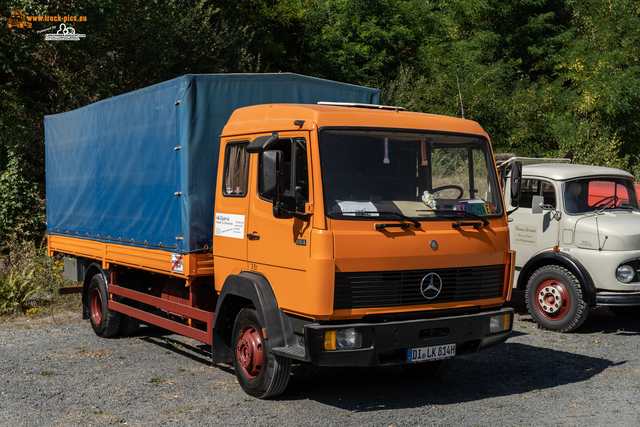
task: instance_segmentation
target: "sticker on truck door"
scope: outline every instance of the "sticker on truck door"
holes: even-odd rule
[[[511,227],[511,231],[514,244],[521,244],[533,246],[537,246],[537,231],[538,227],[535,225],[527,225],[515,224]]]
[[[218,236],[235,238],[240,239],[244,239],[245,235],[244,229],[245,221],[245,216],[241,215],[217,213],[215,217],[215,235]]]

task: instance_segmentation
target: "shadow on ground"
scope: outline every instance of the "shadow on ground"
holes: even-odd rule
[[[482,400],[487,398],[530,393],[588,380],[617,364],[608,359],[583,355],[511,341],[473,355],[458,357],[448,374],[439,380],[427,381],[407,376],[400,367],[364,368],[328,368],[302,364],[295,364],[288,388],[283,395],[273,400],[283,401],[312,400],[349,411],[360,412],[421,407],[427,405],[443,405]],[[139,339],[206,365],[210,365],[210,347],[158,328],[141,328]],[[604,307],[592,308],[586,321],[574,334],[599,333],[627,335],[640,335],[640,321],[624,319],[616,316]],[[523,301],[516,298],[509,303],[516,311],[519,324],[531,326],[536,325],[528,315]],[[229,365],[216,365],[222,371],[233,374],[233,368]],[[515,329],[511,337],[523,337],[529,333]]]
[[[447,375],[437,380],[426,381],[408,377],[400,367],[370,368],[325,368],[302,365],[295,366],[288,389],[281,398],[286,400],[311,399],[346,410],[360,412],[387,409],[415,408],[427,405],[443,405],[480,400],[493,397],[533,392],[588,380],[615,364],[609,360],[516,343],[507,342],[497,347],[474,355],[458,357]]]

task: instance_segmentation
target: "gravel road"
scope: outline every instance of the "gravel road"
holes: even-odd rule
[[[622,320],[603,308],[591,309],[588,319],[578,331],[570,334],[560,334],[537,329],[517,298],[513,303],[518,313],[513,334],[506,343],[477,354],[458,358],[447,376],[435,381],[425,382],[405,376],[401,368],[361,369],[328,369],[296,364],[288,389],[278,398],[264,401],[248,397],[237,384],[232,368],[225,365],[212,367],[208,360],[207,347],[196,341],[176,335],[164,335],[156,328],[144,328],[135,337],[102,339],[94,335],[89,323],[81,320],[79,314],[62,318],[0,325],[0,426],[128,425],[132,426],[189,425],[329,426],[333,425],[408,426],[542,426],[553,425],[600,426],[613,423],[617,426],[640,426],[640,320]]]

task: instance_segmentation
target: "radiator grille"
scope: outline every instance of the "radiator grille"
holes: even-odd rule
[[[336,273],[335,282],[334,309],[344,309],[401,306],[465,301],[501,297],[503,289],[505,265],[500,265],[444,269],[402,271]],[[431,300],[426,299],[422,294],[420,287],[422,279],[429,273],[437,273],[442,281],[442,288],[438,296]]]

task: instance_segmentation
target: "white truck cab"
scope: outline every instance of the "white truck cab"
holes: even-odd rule
[[[636,317],[640,315],[640,209],[634,184],[635,178],[628,172],[612,168],[571,164],[569,159],[538,159],[514,157],[503,162],[498,161],[503,179],[506,206],[509,211],[510,244],[516,252],[514,288],[525,291],[526,305],[533,319],[543,328],[564,332],[578,328],[585,320],[590,306],[607,306],[619,316]],[[520,200],[511,200],[511,181],[507,179],[512,165],[521,161],[522,171]]]

